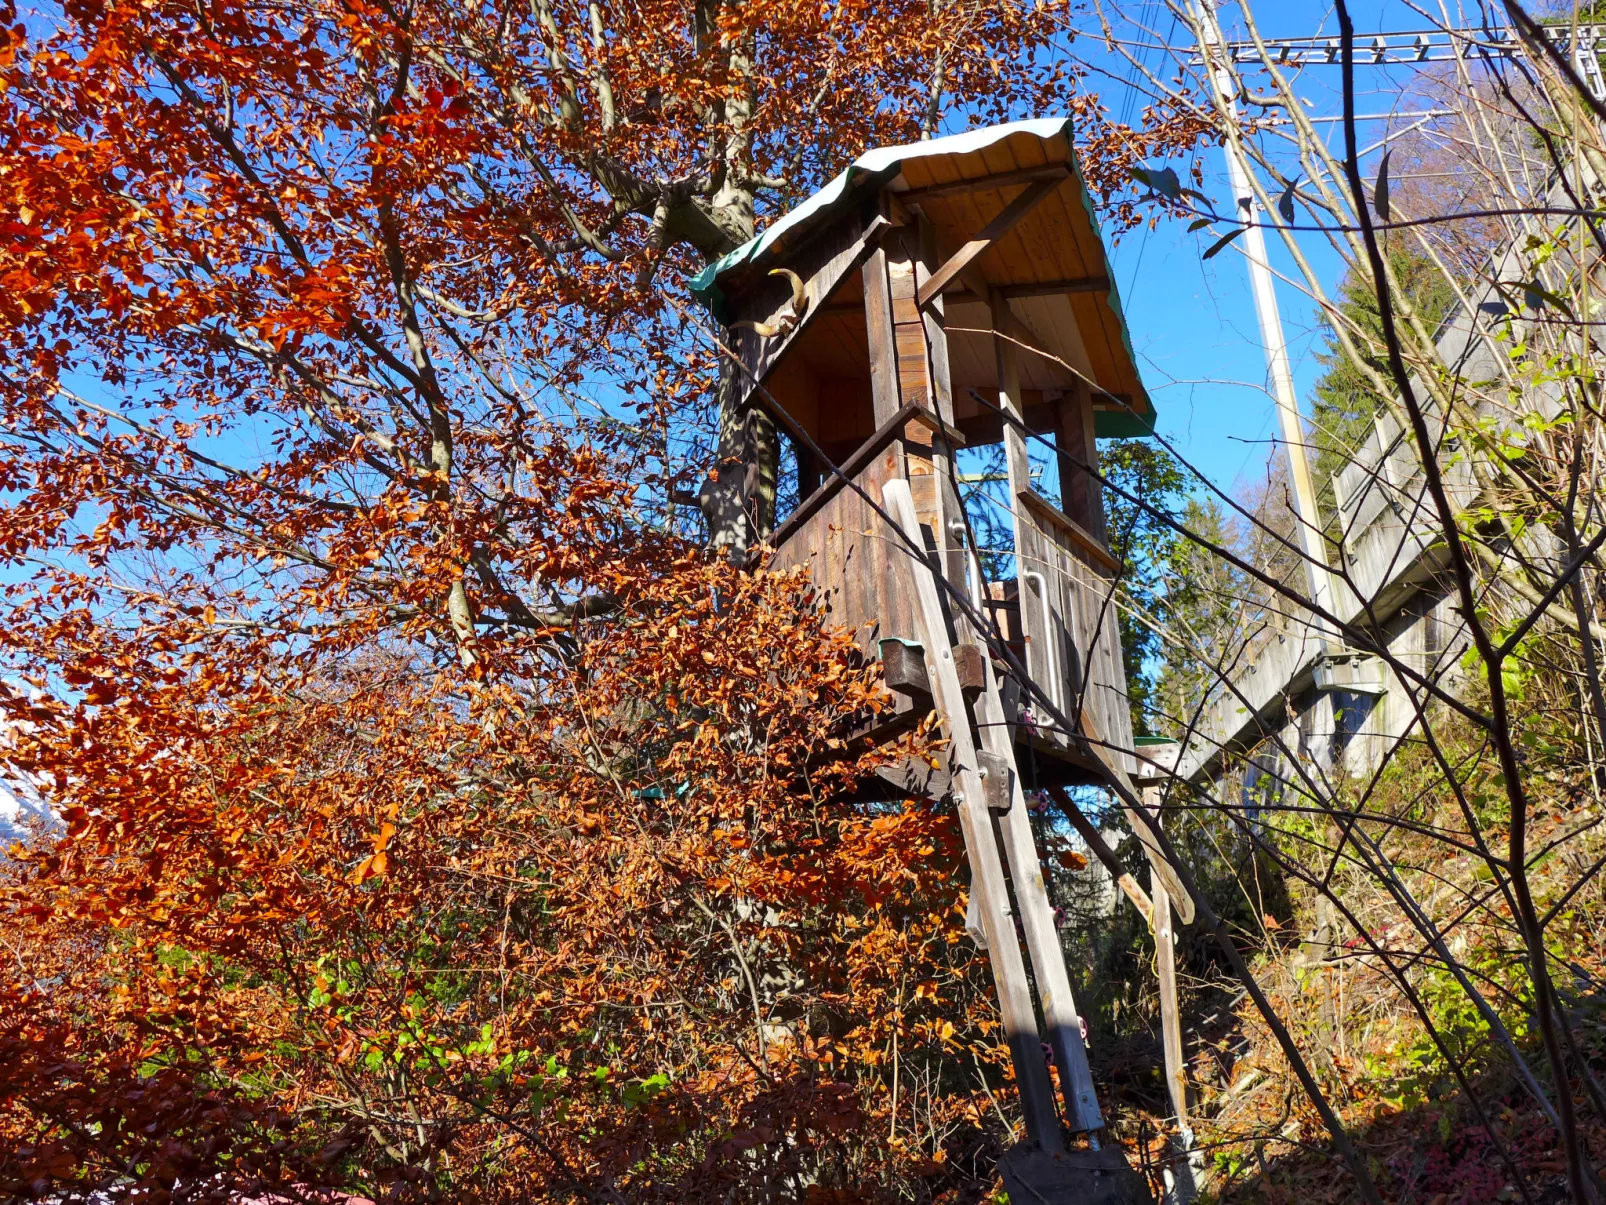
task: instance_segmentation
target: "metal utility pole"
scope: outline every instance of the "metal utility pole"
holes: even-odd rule
[[[1246,227],[1240,241],[1249,270],[1251,286],[1267,361],[1269,380],[1288,457],[1290,482],[1294,496],[1300,547],[1305,559],[1309,596],[1321,613],[1335,614],[1335,598],[1307,450],[1307,439],[1294,386],[1257,203],[1242,149],[1229,137],[1222,141],[1238,218]],[[1231,123],[1238,117],[1228,49],[1215,14],[1215,0],[1189,0],[1201,33],[1201,53],[1217,100]],[[1323,615],[1313,615],[1312,625],[1321,640],[1337,653],[1341,644],[1338,633]]]

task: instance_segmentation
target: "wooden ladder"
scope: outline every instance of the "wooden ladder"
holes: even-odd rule
[[[984,656],[984,685],[972,709],[966,702],[956,668],[954,648],[933,561],[912,551],[926,546],[907,481],[896,479],[882,486],[883,501],[910,544],[920,632],[932,697],[948,738],[950,776],[972,873],[971,909],[978,917],[989,956],[1023,1105],[1028,1138],[1052,1156],[1064,1149],[1061,1119],[1046,1066],[1027,972],[1016,930],[1017,920],[1023,933],[1053,1057],[1064,1096],[1063,1129],[1092,1135],[1104,1125],[1089,1068],[1082,1032],[1033,835],[998,682],[990,657]],[[980,581],[979,566],[971,565],[972,579]],[[1007,789],[992,776],[1007,776]]]

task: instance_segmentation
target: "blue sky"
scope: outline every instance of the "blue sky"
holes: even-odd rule
[[[1186,221],[1164,220],[1155,231],[1144,228],[1126,233],[1112,251],[1112,265],[1143,375],[1159,414],[1160,431],[1222,488],[1234,489],[1263,480],[1276,426],[1273,402],[1265,390],[1266,368],[1243,259],[1233,246],[1206,263],[1200,257],[1211,237],[1208,232],[1186,233]],[[1313,304],[1295,288],[1279,284],[1279,301],[1302,407],[1309,414],[1310,387],[1319,370],[1311,352],[1318,343]],[[1263,36],[1337,35],[1339,29],[1331,5],[1304,0],[1277,0],[1253,5]],[[1074,44],[1074,52],[1109,74],[1088,80],[1116,116],[1140,113],[1142,102],[1125,82],[1132,69],[1084,37]],[[1363,114],[1416,109],[1409,95],[1410,69],[1364,69],[1357,74],[1358,110]],[[1358,34],[1423,29],[1427,23],[1400,0],[1354,0],[1351,7]],[[1300,82],[1318,116],[1341,112],[1340,76],[1337,67],[1308,68]],[[1231,203],[1220,151],[1205,153],[1206,191],[1224,213]],[[1337,256],[1307,235],[1301,244],[1333,288],[1343,270]],[[1121,6],[1166,34],[1173,23],[1158,0],[1135,0]],[[1295,268],[1276,239],[1269,239],[1273,270],[1292,276]],[[1229,40],[1239,26],[1237,6],[1229,3],[1220,13]],[[1382,135],[1383,123],[1373,121],[1360,130],[1363,146]],[[1187,33],[1176,27],[1167,40],[1181,45]],[[1367,157],[1363,171],[1375,171],[1377,154]],[[1339,123],[1329,124],[1335,143],[1342,137]]]

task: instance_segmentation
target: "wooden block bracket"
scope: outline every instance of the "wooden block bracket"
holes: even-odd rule
[[[929,702],[933,693],[928,674],[925,652],[919,641],[896,637],[883,637],[880,642],[885,682],[889,689]],[[954,664],[961,689],[967,699],[973,699],[984,687],[983,651],[977,645],[963,644],[952,648]]]

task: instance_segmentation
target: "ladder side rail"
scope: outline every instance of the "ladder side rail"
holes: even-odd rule
[[[994,838],[966,706],[955,664],[933,566],[926,558],[912,556],[909,568],[917,596],[916,610],[935,705],[943,719],[950,743],[949,763],[957,788],[957,809],[972,873],[971,893],[977,900],[1006,1035],[1011,1049],[1029,1138],[1050,1154],[1063,1150],[1063,1140],[1040,1040],[1026,967],[1015,933],[1001,858]],[[924,548],[924,538],[907,481],[898,478],[883,485],[883,501],[914,548]]]
[[[1167,1170],[1170,1184],[1167,1200],[1178,1205],[1187,1205],[1198,1197],[1200,1187],[1198,1174],[1202,1160],[1197,1150],[1188,1112],[1186,1066],[1181,1035],[1179,997],[1177,988],[1174,921],[1168,893],[1164,884],[1151,870],[1152,920],[1157,952],[1157,975],[1160,992],[1165,1076],[1179,1131],[1180,1159]]]
[[[999,819],[999,828],[1026,939],[1053,1056],[1059,1071],[1069,1130],[1092,1133],[1105,1125],[1089,1067],[1080,1016],[1069,979],[1054,913],[1031,826],[998,679],[991,657],[984,657],[984,689],[973,706],[983,748],[1011,769],[1009,808]],[[979,559],[971,548],[972,572],[980,579]]]

